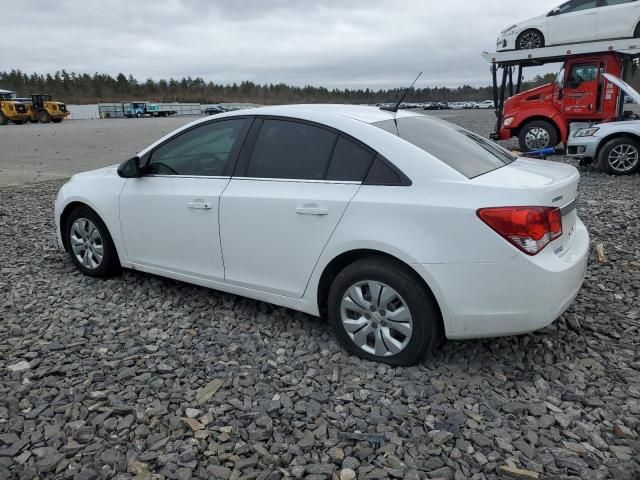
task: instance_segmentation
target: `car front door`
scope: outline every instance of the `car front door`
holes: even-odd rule
[[[596,40],[598,5],[598,0],[571,0],[550,13],[547,19],[547,26],[548,44],[562,44],[574,42],[589,41]]]
[[[598,40],[612,39],[617,38],[632,37],[637,24],[640,19],[640,2],[636,0],[602,0],[602,5],[598,10],[597,36]]]
[[[295,298],[301,297],[316,263],[349,203],[356,193],[373,158],[373,151],[337,132],[319,125],[290,119],[268,117],[255,121],[240,158],[237,171],[222,195],[220,209],[221,240],[225,264],[225,279],[227,283]]]
[[[165,271],[212,280],[224,280],[224,270],[220,242],[218,218],[219,197],[229,182],[239,150],[248,130],[251,118],[233,118],[205,123],[180,133],[154,149],[148,157],[143,177],[128,179],[120,195],[120,220],[127,256],[133,264],[161,271]]]

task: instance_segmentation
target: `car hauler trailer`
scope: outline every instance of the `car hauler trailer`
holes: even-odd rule
[[[491,135],[492,139],[506,140],[517,136],[522,152],[556,146],[560,141],[566,144],[572,122],[598,122],[619,118],[624,114],[624,97],[616,86],[604,78],[604,73],[609,73],[624,79],[631,66],[631,61],[640,55],[640,39],[593,42],[550,47],[530,50],[521,50],[490,53],[484,51],[482,55],[491,65],[494,101],[496,106],[496,129]],[[521,92],[523,68],[538,67],[550,63],[563,63],[563,67],[553,83]]]

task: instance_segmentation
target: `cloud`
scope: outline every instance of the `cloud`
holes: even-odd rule
[[[458,0],[350,0],[256,0],[228,1],[192,0],[70,0],[43,3],[39,0],[3,0],[3,39],[0,51],[0,68],[42,73],[64,69],[77,72],[131,73],[139,79],[192,76],[223,83],[251,80],[257,83],[278,83],[322,85],[331,88],[385,88],[406,85],[420,71],[424,72],[418,86],[486,85],[490,82],[488,65],[480,56],[481,51],[494,49],[498,32],[517,21],[543,13],[556,5],[557,0],[533,2]]]

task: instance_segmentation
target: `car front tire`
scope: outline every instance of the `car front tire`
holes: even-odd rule
[[[516,50],[524,50],[542,48],[545,46],[545,40],[543,35],[539,30],[529,29],[531,30],[526,30],[519,35],[516,40]]]
[[[399,366],[413,365],[418,362],[439,343],[442,335],[440,313],[431,294],[408,268],[387,259],[374,257],[359,260],[345,267],[335,278],[330,288],[328,300],[328,315],[330,324],[339,340],[349,352],[364,359]]]
[[[66,219],[63,232],[68,252],[77,268],[87,276],[106,278],[118,273],[120,269],[120,262],[113,241],[105,224],[93,210],[85,206],[74,208]]]
[[[598,164],[608,173],[614,175],[624,175],[636,173],[640,168],[640,142],[630,137],[621,137],[610,140],[603,146],[598,154]]]

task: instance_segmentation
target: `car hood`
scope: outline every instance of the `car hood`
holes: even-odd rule
[[[603,74],[606,78],[606,79],[618,87],[622,90],[633,99],[636,103],[640,104],[640,94],[632,87],[623,80],[619,78],[614,75],[607,73]]]
[[[113,165],[104,167],[97,169],[76,174],[71,177],[71,180],[82,179],[100,178],[101,177],[117,175],[117,169],[118,165]]]

